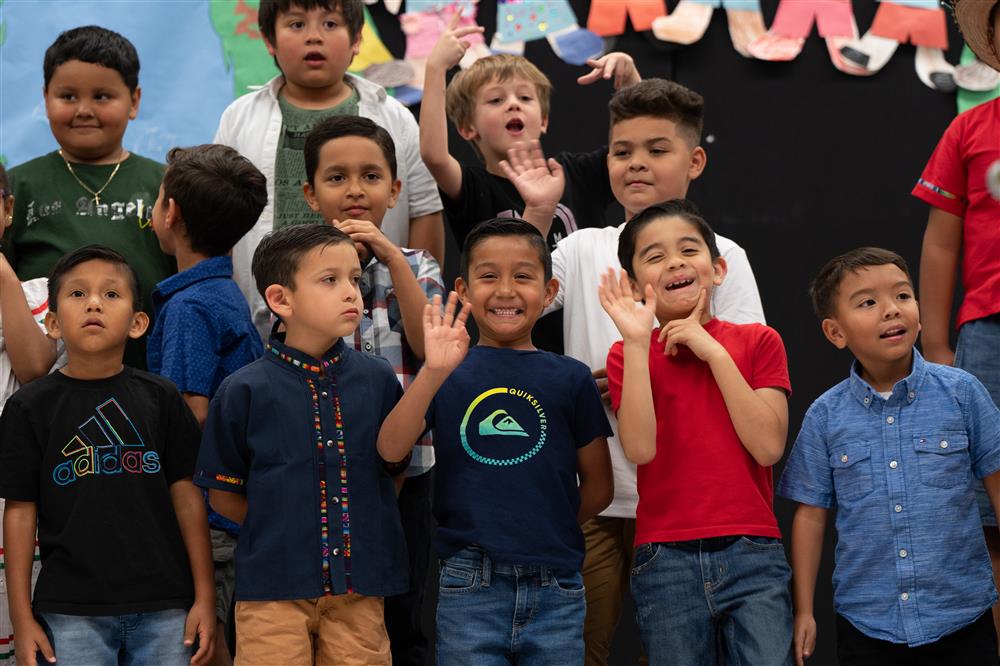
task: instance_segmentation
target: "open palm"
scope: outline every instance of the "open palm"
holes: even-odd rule
[[[508,160],[501,160],[499,166],[502,172],[515,187],[527,206],[556,205],[562,197],[565,186],[565,177],[561,165],[554,159],[546,159],[537,140],[530,143],[520,142],[508,150]]]
[[[427,304],[424,311],[424,342],[425,350],[424,366],[430,370],[442,370],[449,373],[459,365],[468,351],[470,337],[466,328],[466,323],[471,307],[468,303],[456,314],[458,295],[453,290],[450,294],[442,315],[442,303],[440,295],[435,295],[431,303]]]
[[[599,297],[602,305],[626,341],[648,341],[655,319],[656,295],[651,285],[646,285],[644,297],[645,303],[636,303],[627,274],[623,269],[617,277],[615,271],[610,268],[603,276],[599,288]]]

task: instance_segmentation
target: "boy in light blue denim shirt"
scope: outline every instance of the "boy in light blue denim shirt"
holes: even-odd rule
[[[941,663],[978,665],[998,663],[997,641],[989,608],[998,600],[973,488],[982,478],[995,508],[1000,499],[1000,413],[979,381],[963,370],[927,362],[913,347],[920,330],[919,313],[906,263],[897,254],[877,248],[861,248],[832,259],[818,274],[810,292],[826,338],[839,349],[849,348],[856,358],[849,377],[819,397],[808,411],[776,492],[799,503],[793,523],[792,552],[795,610],[795,653],[798,664],[813,653],[816,637],[813,601],[828,509],[835,508],[838,539],[833,579],[839,664],[896,664]]]

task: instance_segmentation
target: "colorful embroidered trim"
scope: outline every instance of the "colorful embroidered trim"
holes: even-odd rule
[[[300,367],[314,373],[318,374],[323,370],[320,366],[304,363],[282,352],[268,344],[265,348],[270,351],[276,356],[282,360],[291,364],[297,367]]]
[[[220,474],[215,474],[215,480],[224,483],[235,486],[245,486],[245,480],[237,477]]]
[[[333,593],[330,556],[328,514],[328,505],[326,475],[326,467],[323,435],[321,422],[320,401],[319,394],[315,382],[310,379],[306,381],[312,394],[314,417],[314,427],[316,435],[317,458],[319,482],[320,508],[320,526],[323,588],[325,596]]]
[[[323,362],[323,370],[333,383],[332,390],[334,399],[335,417],[336,443],[340,459],[340,500],[343,546],[342,550],[344,571],[347,593],[353,593],[353,587],[351,577],[351,544],[348,479],[346,445],[343,418],[336,378],[331,369],[343,358],[341,353]]]
[[[918,178],[918,184],[948,199],[957,200],[957,196],[927,181],[922,178]]]

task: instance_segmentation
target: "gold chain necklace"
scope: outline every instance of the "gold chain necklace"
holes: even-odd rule
[[[78,176],[75,172],[70,163],[64,156],[61,149],[57,152],[63,160],[69,172],[80,186],[93,196],[95,205],[100,205],[100,201],[99,196],[109,185],[117,174],[125,156],[120,158],[112,172],[104,184],[99,190],[95,191],[86,185]],[[124,154],[124,150],[121,152]]]

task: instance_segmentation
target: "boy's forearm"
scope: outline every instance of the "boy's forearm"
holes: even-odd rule
[[[962,237],[962,219],[940,209],[932,208],[923,240],[920,265],[919,298],[921,313],[922,337],[924,351],[935,361],[941,360],[940,354],[947,355],[950,349],[949,341],[950,319],[955,290],[956,276],[961,253]]]
[[[203,496],[197,487],[188,478],[170,484],[170,493],[174,509],[188,556],[194,584],[196,601],[215,601],[214,567],[211,551],[208,521]]]
[[[724,349],[718,355],[713,356],[709,364],[723,397],[729,415],[740,441],[758,464],[768,468],[777,463],[783,456],[787,434],[787,404],[783,411],[777,411],[769,404],[749,385],[730,355]]]
[[[423,313],[428,300],[406,258],[401,252],[397,252],[388,264],[392,285],[399,303],[406,342],[414,354],[418,359],[423,360],[424,350]]]
[[[56,360],[56,343],[44,334],[34,319],[17,276],[5,258],[0,255],[0,317],[2,317],[4,338],[13,373],[19,383],[24,384],[47,374]]]
[[[408,248],[427,250],[440,266],[444,266],[445,252],[445,233],[442,211],[415,217],[410,219]]]
[[[995,514],[1000,515],[1000,501],[1000,472],[996,472],[982,479]]]
[[[796,614],[813,614],[815,587],[822,554],[823,543],[827,514],[827,509],[800,504],[794,516],[792,529],[791,560],[793,575],[793,590],[794,610]]]
[[[617,414],[619,429],[619,438],[626,457],[635,464],[646,464],[656,456],[656,422],[649,371],[649,349],[648,344],[631,343],[626,341],[623,348],[624,364],[620,405]]]
[[[236,523],[242,525],[245,520],[248,509],[248,504],[246,495],[222,490],[213,489],[209,489],[209,503],[215,512]]]
[[[448,142],[447,119],[445,105],[446,71],[429,63],[425,71],[424,93],[422,98],[419,122],[420,134],[420,151],[421,157],[440,188],[449,199],[457,199],[460,193],[462,183],[461,168],[458,162],[449,152]]]
[[[9,610],[12,622],[15,628],[25,622],[33,619],[31,604],[31,589],[30,584],[35,542],[37,506],[34,502],[18,502],[8,500],[5,505],[3,524],[3,537]]]
[[[556,207],[555,205],[543,205],[539,206],[527,205],[524,210],[522,215],[522,219],[532,225],[541,233],[544,238],[548,237]]]
[[[448,375],[430,370],[424,366],[390,413],[382,423],[377,440],[377,450],[382,459],[390,463],[402,461],[409,454],[424,431],[426,413],[436,393]]]
[[[581,525],[594,517],[609,506],[614,497],[614,481],[607,441],[605,437],[600,437],[577,451],[580,503],[578,514],[578,521]]]

